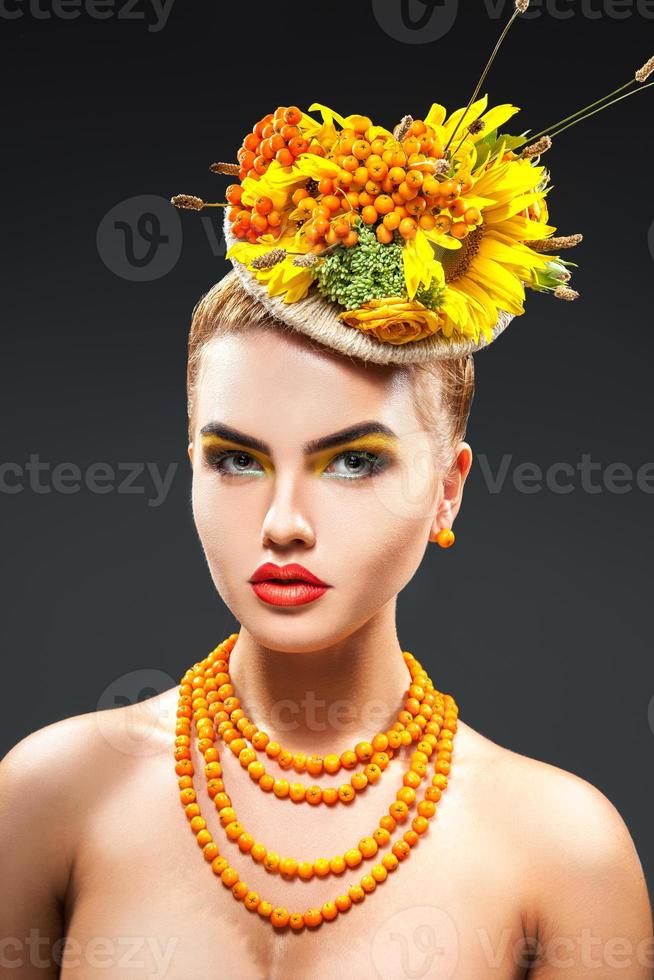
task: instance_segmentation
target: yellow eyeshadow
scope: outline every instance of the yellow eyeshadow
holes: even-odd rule
[[[225,450],[241,451],[251,456],[261,464],[266,472],[271,473],[273,469],[268,457],[264,454],[260,454],[248,447],[244,446],[239,443],[226,440],[219,436],[210,433],[202,436],[202,443],[203,449],[216,451]]]
[[[311,464],[316,471],[321,469],[335,457],[346,451],[360,451],[380,454],[384,453],[391,456],[395,456],[395,447],[398,440],[381,434],[361,437],[360,439],[347,442],[319,452]]]

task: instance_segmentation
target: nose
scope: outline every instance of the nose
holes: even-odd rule
[[[262,524],[261,536],[263,545],[287,546],[296,542],[309,546],[315,544],[315,532],[311,521],[302,502],[301,486],[302,476],[289,471],[282,473],[278,471],[273,480],[273,495]]]

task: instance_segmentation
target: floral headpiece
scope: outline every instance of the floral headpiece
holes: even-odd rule
[[[278,107],[254,124],[237,153],[238,164],[214,163],[210,170],[239,178],[227,187],[225,202],[210,204],[192,195],[176,195],[171,202],[181,208],[224,207],[227,254],[244,287],[276,316],[298,330],[342,352],[380,363],[405,363],[461,356],[487,346],[524,308],[525,288],[552,292],[557,299],[574,300],[579,294],[569,286],[573,264],[558,255],[581,241],[581,234],[553,237],[557,228],[549,223],[550,173],[539,161],[561,131],[638,90],[618,95],[636,82],[643,83],[654,70],[653,57],[626,84],[540,133],[512,135],[500,130],[520,109],[508,103],[488,108],[488,97],[477,98],[494,57],[513,20],[527,9],[529,0],[515,0],[515,8],[467,106],[450,114],[435,102],[422,120],[406,115],[391,131],[356,113],[345,117],[316,102],[305,112],[294,106]]]

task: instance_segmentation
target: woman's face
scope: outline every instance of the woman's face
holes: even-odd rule
[[[337,355],[311,349],[302,338],[252,327],[246,332],[214,338],[204,353],[196,395],[193,440],[188,448],[193,467],[192,498],[194,519],[215,586],[237,620],[259,642],[270,649],[307,652],[344,640],[394,599],[416,571],[430,538],[441,526],[451,526],[470,463],[469,447],[463,442],[456,474],[447,481],[434,468],[433,446],[414,414],[409,382],[395,369],[347,360]],[[329,587],[311,601],[288,606],[265,600],[248,580],[265,561],[281,565],[298,562]]]

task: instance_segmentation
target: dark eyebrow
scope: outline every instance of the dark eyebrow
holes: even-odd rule
[[[302,448],[305,455],[313,454],[322,450],[372,434],[382,434],[390,438],[397,438],[396,433],[387,426],[378,421],[373,420],[359,423],[326,436],[306,442]],[[200,431],[200,435],[214,435],[229,441],[234,442],[258,451],[264,455],[271,456],[271,450],[267,443],[218,422],[211,422],[202,427]]]

